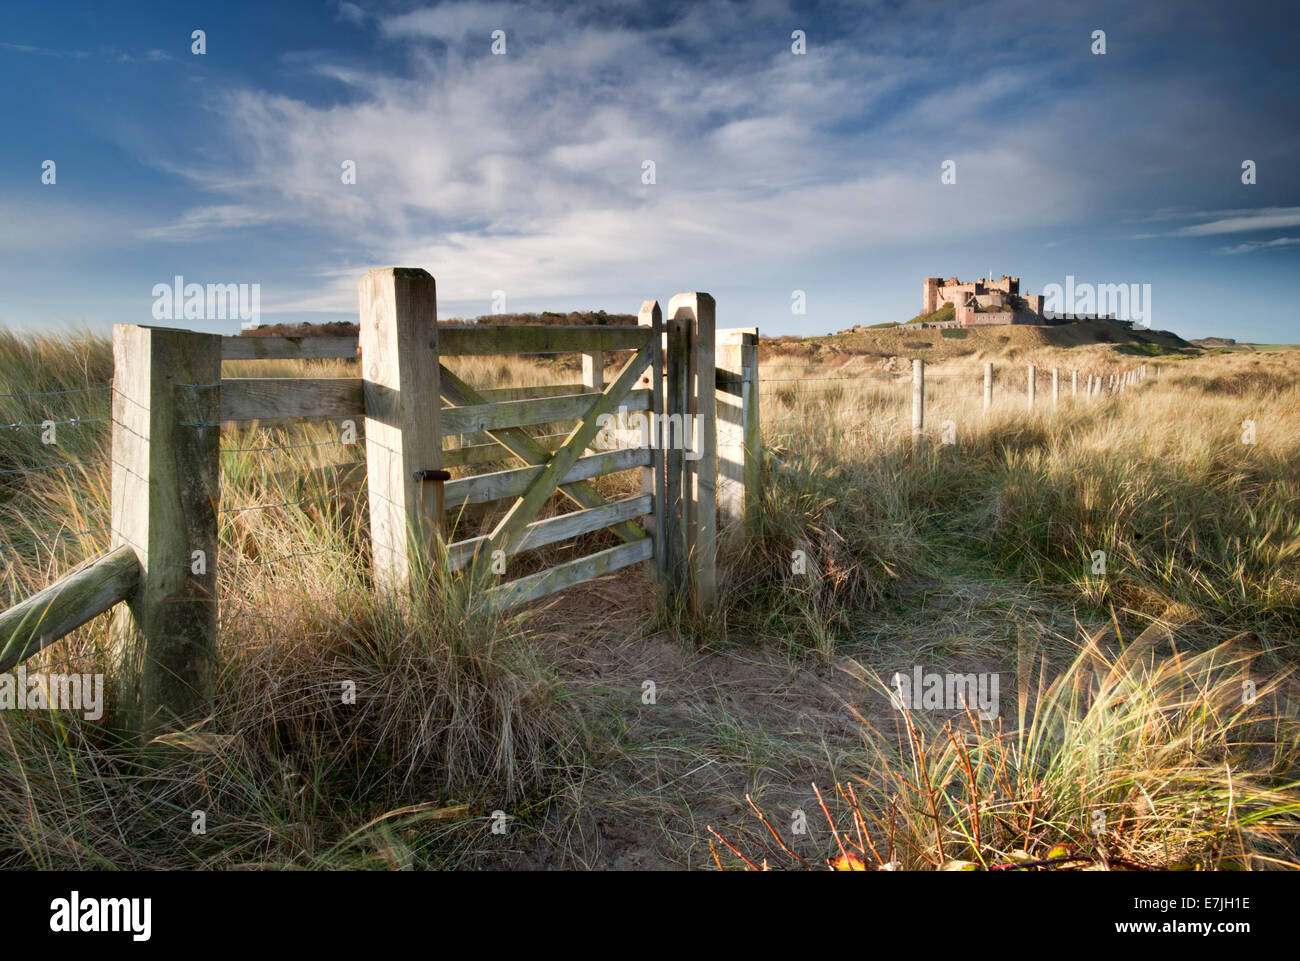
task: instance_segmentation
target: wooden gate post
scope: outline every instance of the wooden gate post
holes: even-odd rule
[[[716,332],[718,435],[718,501],[720,526],[738,525],[743,529],[749,529],[757,504],[761,450],[759,431],[757,350],[758,328],[735,328]]]
[[[604,351],[588,351],[582,353],[582,383],[586,392],[601,392],[604,387],[603,375],[604,371]]]
[[[219,499],[221,336],[188,331],[131,325],[114,326],[111,549],[126,545],[134,549],[140,570],[137,591],[114,613],[112,633],[123,685],[116,723],[133,734],[146,735],[199,721],[211,713],[216,652],[217,604],[217,510]]]
[[[717,478],[716,372],[715,355],[716,304],[711,295],[701,292],[685,292],[672,297],[668,312],[671,317],[683,315],[687,318],[689,343],[688,402],[695,442],[685,465],[686,519],[687,550],[692,582],[691,599],[693,608],[698,615],[711,609],[716,594]]]
[[[914,358],[912,362],[912,397],[911,420],[911,436],[913,450],[920,450],[923,442],[924,420],[924,360],[920,358]]]
[[[664,328],[661,309],[657,300],[650,299],[643,302],[638,315],[638,325],[651,328],[653,341],[652,356],[648,377],[652,395],[648,434],[652,455],[651,467],[641,468],[642,492],[653,496],[653,513],[645,518],[645,528],[653,539],[655,548],[654,569],[656,577],[661,582],[665,580],[667,569],[667,543],[666,448],[668,440],[664,432],[666,411],[664,377]],[[586,363],[584,354],[584,384],[586,381]]]
[[[441,413],[435,279],[421,268],[384,268],[369,271],[359,282],[361,364],[366,415],[365,425],[372,556],[376,588],[388,596],[399,596],[426,578],[440,545],[443,511],[441,482],[421,480],[418,473],[442,468]]]
[[[684,311],[680,316],[675,312],[665,320],[666,338],[666,380],[664,405],[665,417],[660,441],[665,455],[665,479],[663,491],[665,510],[665,534],[664,549],[666,585],[669,592],[675,595],[686,589],[688,582],[686,538],[684,452],[691,440],[687,417],[689,373],[689,320]]]
[[[993,364],[990,362],[985,362],[984,370],[983,409],[986,414],[990,412],[992,404],[993,390]]]

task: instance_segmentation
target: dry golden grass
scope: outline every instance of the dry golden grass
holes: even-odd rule
[[[963,357],[955,340],[953,355],[927,372],[927,449],[910,450],[908,382],[880,357],[771,358],[763,364],[762,432],[770,454],[756,533],[728,543],[723,602],[704,624],[665,604],[656,615],[681,652],[710,651],[720,678],[770,658],[781,676],[757,713],[736,706],[723,681],[700,686],[698,709],[642,742],[619,733],[621,720],[577,712],[568,693],[576,681],[544,663],[526,622],[491,611],[468,586],[442,581],[439,599],[414,618],[370,600],[364,514],[355,495],[299,483],[308,469],[363,459],[331,423],[223,435],[220,673],[216,719],[150,768],[117,751],[105,729],[75,718],[0,714],[0,865],[49,867],[428,866],[465,863],[491,810],[590,809],[593,781],[607,775],[610,810],[633,813],[674,857],[695,865],[709,837],[694,811],[731,787],[693,786],[686,773],[705,763],[759,798],[771,771],[858,781],[859,810],[877,818],[925,772],[932,785],[895,816],[893,860],[915,868],[962,860],[988,867],[1068,843],[1090,863],[1259,867],[1294,862],[1296,740],[1289,678],[1300,611],[1296,504],[1300,499],[1300,364],[1296,352],[1122,359],[1108,347],[990,346]],[[58,445],[41,445],[39,428],[1,430],[0,517],[8,604],[107,546],[107,423],[59,424]],[[1027,742],[1001,732],[916,715],[912,734],[867,711],[849,736],[803,736],[781,727],[765,706],[804,699],[830,664],[851,671],[866,698],[893,665],[983,662],[1017,672],[1025,643],[1049,665],[1023,705]],[[60,393],[0,398],[0,424],[106,417],[110,359],[103,339],[32,339],[0,334],[0,394]],[[1066,375],[1055,411],[1044,369],[1107,369],[1118,363],[1160,365],[1160,377],[1103,402],[1070,399]],[[476,387],[577,383],[577,363],[461,357],[451,367]],[[103,618],[42,653],[31,669],[111,671]],[[610,658],[642,636],[623,624],[584,637],[580,676],[602,676]],[[228,363],[227,376],[354,376],[355,363]],[[1000,364],[996,409],[982,414],[982,364],[986,357]],[[1260,683],[1257,711],[1232,706],[1244,671]],[[1026,413],[1022,365],[1039,363],[1038,409]],[[1080,829],[1098,805],[1120,833],[1100,839]],[[996,792],[1038,805],[1033,817],[992,804]],[[210,835],[191,836],[187,811],[210,811]],[[855,814],[830,798],[831,812],[849,838]],[[605,480],[607,496],[634,492],[635,477]],[[340,707],[344,681],[365,692],[354,708]],[[924,806],[947,804],[938,835]],[[1107,551],[1107,574],[1092,574],[1092,551]],[[808,574],[791,572],[792,551],[806,552]],[[628,677],[644,677],[639,654],[629,654]],[[543,829],[534,844],[573,842]],[[1254,421],[1255,444],[1242,444],[1243,421]],[[1151,751],[1163,743],[1188,750],[1178,757]],[[1150,630],[1139,659],[1128,640]]]

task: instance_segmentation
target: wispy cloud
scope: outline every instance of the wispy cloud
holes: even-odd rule
[[[1256,252],[1256,251],[1300,245],[1300,238],[1286,237],[1282,237],[1267,241],[1248,241],[1233,245],[1218,248],[1217,252],[1221,254],[1234,255]]]
[[[505,284],[535,296],[571,295],[614,273],[650,270],[731,273],[738,265],[776,264],[833,250],[867,251],[950,238],[955,224],[979,224],[981,231],[1057,223],[1086,214],[1090,201],[1064,150],[1045,149],[1061,120],[1050,111],[1022,110],[1016,140],[975,134],[1007,99],[1045,83],[1045,70],[997,66],[957,94],[935,91],[933,65],[869,43],[870,21],[843,35],[814,36],[807,56],[791,54],[789,16],[780,4],[767,24],[752,10],[749,24],[707,58],[673,56],[676,47],[736,24],[733,4],[696,5],[687,15],[700,29],[683,36],[679,19],[642,31],[584,19],[564,8],[454,3],[382,19],[380,33],[409,45],[409,69],[398,74],[322,62],[314,68],[347,88],[346,102],[322,106],[258,90],[242,89],[216,105],[235,153],[208,169],[193,163],[185,174],[229,202],[202,206],[149,236],[185,240],[213,231],[275,221],[309,226],[386,262],[424,264],[448,279],[439,292],[457,300],[486,299]],[[490,30],[505,25],[509,53],[490,55]],[[958,186],[940,185],[940,163],[958,160]],[[356,294],[341,280],[333,309],[347,309]],[[342,162],[356,162],[357,183],[342,183]],[[655,163],[655,184],[642,183],[645,161]]]
[[[1188,225],[1163,233],[1135,235],[1137,239],[1147,239],[1155,237],[1195,237],[1286,228],[1300,226],[1300,207],[1264,207],[1253,209],[1242,209],[1182,215],[1186,217],[1213,218],[1201,223]],[[1171,219],[1167,215],[1157,219]]]

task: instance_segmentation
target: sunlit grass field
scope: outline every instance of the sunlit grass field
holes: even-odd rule
[[[925,444],[911,445],[909,379],[773,357],[761,369],[765,480],[754,529],[724,539],[723,599],[708,617],[694,620],[674,604],[647,605],[639,630],[690,651],[746,659],[755,651],[786,663],[800,685],[828,666],[853,674],[869,704],[900,665],[961,666],[972,650],[1005,673],[1001,720],[859,711],[822,784],[836,833],[800,856],[813,867],[850,852],[864,867],[1207,868],[1288,867],[1297,860],[1295,645],[1300,604],[1300,353],[1235,353],[1192,358],[1132,358],[1095,351],[1042,353],[1035,410],[1026,410],[1023,357],[999,366],[994,410],[982,412],[982,367],[953,360],[928,374]],[[143,759],[117,744],[109,726],[53,713],[0,711],[0,865],[8,867],[446,867],[472,863],[492,810],[507,808],[535,827],[533,844],[567,845],[545,814],[572,805],[610,756],[630,749],[581,709],[525,614],[500,614],[464,583],[437,578],[437,596],[416,611],[387,608],[369,590],[364,497],[311,480],[313,469],[365,459],[363,437],[347,444],[339,423],[222,433],[219,672],[214,720]],[[7,606],[107,547],[110,349],[106,339],[0,335],[0,426],[0,462],[0,536]],[[739,823],[719,830],[736,852],[694,823],[675,847],[718,853],[702,864],[792,863],[765,833]],[[105,616],[42,652],[28,670],[106,672],[112,692],[114,665]],[[493,359],[463,363],[456,371],[477,388],[577,382],[577,365]],[[722,706],[696,718],[745,784],[752,778],[756,737]],[[929,631],[924,598],[940,590],[958,598],[991,597],[1006,610],[996,627],[975,603],[957,610],[964,648]],[[1147,362],[1148,380],[1116,396],[1073,398],[1068,390],[1070,365],[1108,371]],[[347,362],[227,363],[225,376],[355,376]],[[825,744],[786,735],[774,749],[801,772],[826,762]],[[677,747],[663,741],[629,762],[653,768]],[[602,479],[608,497],[639,491],[635,476]],[[645,795],[637,777],[607,790],[610,795]],[[1062,368],[1061,398],[1053,407],[1047,369]],[[648,821],[677,816],[655,794]],[[207,834],[191,832],[193,811],[207,812]],[[340,692],[351,683],[362,696],[345,705]]]

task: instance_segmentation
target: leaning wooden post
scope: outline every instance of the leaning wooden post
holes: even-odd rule
[[[656,579],[663,582],[667,569],[666,533],[667,527],[666,480],[666,457],[664,369],[664,330],[661,308],[656,300],[644,300],[638,315],[638,325],[650,328],[653,341],[652,356],[648,375],[643,378],[643,384],[647,379],[652,392],[651,410],[648,414],[649,428],[642,436],[648,440],[652,456],[651,466],[641,469],[642,492],[653,497],[653,512],[644,519],[645,530],[654,540],[655,549],[654,568]],[[584,353],[584,385],[587,379],[587,361]],[[602,383],[597,389],[603,390],[603,375]]]
[[[134,550],[139,566],[138,588],[114,614],[112,633],[122,679],[117,724],[134,734],[147,735],[193,723],[211,714],[216,655],[217,614],[217,514],[219,499],[221,336],[180,330],[118,324],[114,329],[111,549],[126,545]]]
[[[1032,411],[1035,404],[1036,378],[1036,366],[1031,363],[1028,367],[1027,380],[1027,404],[1028,410]]]
[[[440,382],[436,314],[436,287],[434,278],[421,268],[384,268],[369,271],[359,283],[361,365],[363,381],[372,557],[376,587],[381,594],[399,598],[427,578],[440,541],[443,511],[441,482],[420,479],[421,472],[442,469]]]
[[[687,549],[692,579],[692,604],[696,613],[707,612],[712,606],[716,591],[717,494],[716,376],[715,353],[716,305],[711,295],[701,292],[687,292],[673,296],[669,306],[669,316],[683,315],[687,318],[689,343],[688,406],[695,443],[685,468],[686,518]]]
[[[916,357],[912,362],[912,401],[911,434],[913,449],[918,451],[922,448],[924,433],[924,360]]]
[[[993,364],[990,362],[985,362],[984,369],[983,408],[986,414],[990,412],[992,404],[993,392]]]

